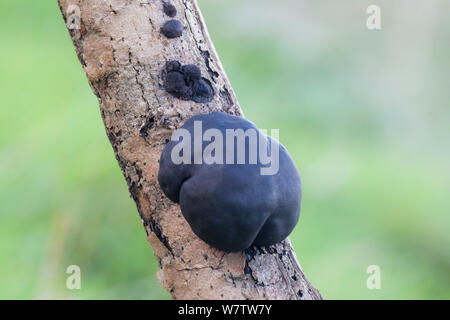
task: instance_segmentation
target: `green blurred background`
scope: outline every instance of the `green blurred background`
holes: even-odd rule
[[[280,141],[289,149],[301,172],[304,188],[301,220],[291,237],[301,264],[311,281],[326,298],[343,299],[450,298],[450,78],[450,1],[410,1],[324,1],[200,0],[200,4],[216,48],[247,117],[263,129],[280,128]],[[79,63],[55,0],[0,0],[0,298],[114,299],[169,298],[156,279],[157,266],[136,209],[103,128],[98,105]],[[382,11],[382,30],[370,32],[366,27],[366,9],[369,4],[378,4]],[[66,290],[66,267],[73,264],[81,266],[81,290]],[[369,290],[366,286],[368,265],[378,265],[381,269],[381,290]]]

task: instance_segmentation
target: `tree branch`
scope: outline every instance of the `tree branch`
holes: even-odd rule
[[[225,74],[212,44],[196,2],[192,0],[171,0],[177,11],[176,19],[180,20],[185,27],[181,38],[169,39],[161,35],[160,28],[170,18],[163,12],[163,2],[158,0],[59,0],[60,9],[67,24],[79,59],[85,71],[92,89],[98,98],[106,131],[137,207],[150,243],[161,268],[157,276],[174,299],[321,299],[321,295],[306,279],[288,239],[281,243],[267,248],[252,247],[240,253],[225,253],[212,248],[195,236],[181,213],[178,205],[168,200],[163,194],[157,182],[158,162],[161,152],[174,130],[182,125],[185,120],[196,114],[220,111],[242,116],[242,112],[232,88]],[[208,103],[198,103],[176,99],[165,91],[161,75],[164,65],[168,60],[176,60],[184,64],[196,64],[202,71],[202,75],[210,81],[215,92],[214,99]]]

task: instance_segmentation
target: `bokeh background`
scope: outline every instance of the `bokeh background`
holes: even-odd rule
[[[301,220],[291,237],[301,264],[313,284],[329,299],[418,299],[450,299],[450,22],[450,2],[445,0],[411,1],[407,0],[339,1],[199,0],[216,48],[247,117],[263,129],[279,128],[281,141],[289,150],[301,171],[304,188]],[[157,265],[103,127],[96,98],[91,91],[75,53],[55,0],[0,0],[0,298],[113,299],[169,299],[156,278]],[[382,30],[370,32],[366,27],[366,9],[371,3],[381,6]],[[66,267],[73,264],[80,265],[82,289],[70,291],[66,287]],[[368,265],[378,265],[381,269],[381,290],[369,290],[366,286]]]

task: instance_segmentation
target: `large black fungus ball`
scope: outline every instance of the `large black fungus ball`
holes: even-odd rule
[[[244,250],[252,245],[265,246],[277,243],[285,239],[293,229],[299,219],[301,196],[301,185],[299,173],[292,159],[287,151],[280,143],[268,136],[262,135],[254,124],[242,118],[217,112],[207,115],[200,115],[192,117],[172,136],[172,140],[167,144],[161,155],[158,181],[163,191],[168,198],[180,204],[182,213],[196,235],[210,245],[225,252],[234,252]]]
[[[161,27],[161,32],[168,38],[176,38],[181,36],[184,28],[182,24],[179,20],[170,20],[166,22],[165,22],[162,28]]]
[[[201,69],[195,65],[191,64],[182,66],[178,61],[168,61],[162,73],[164,81],[164,84],[166,91],[175,97],[184,100],[191,100],[200,103],[206,103],[212,101],[214,95],[214,91],[209,80],[201,77]]]

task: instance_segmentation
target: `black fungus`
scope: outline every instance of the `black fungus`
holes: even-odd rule
[[[195,65],[191,64],[190,64],[182,67],[182,71],[189,80],[189,81],[200,80],[201,76],[201,72],[200,68]]]
[[[210,101],[213,96],[213,91],[212,87],[210,83],[207,79],[198,79],[200,80],[194,82],[192,88],[192,100],[198,103],[205,103]]]
[[[175,71],[167,73],[166,84],[166,90],[170,93],[177,97],[184,97],[189,96],[191,95],[191,91],[190,87],[186,85],[185,78],[183,74],[179,72]]]
[[[181,69],[181,65],[178,61],[170,60],[172,61],[168,61],[165,66],[165,70],[168,72],[175,71],[180,71]]]
[[[206,103],[212,101],[214,95],[214,91],[209,80],[201,77],[201,71],[199,67],[191,64],[182,66],[178,61],[168,61],[166,64],[163,72],[164,84],[166,91],[175,97],[184,100],[190,100],[199,103]]]
[[[165,23],[161,29],[161,32],[168,38],[176,38],[181,36],[184,28],[182,24],[179,20],[170,20],[166,22]]]
[[[237,164],[237,151],[234,152],[234,162],[222,164],[218,163],[208,164],[173,163],[172,152],[180,141],[170,141],[161,154],[158,181],[165,195],[171,200],[180,204],[181,211],[194,233],[201,239],[217,249],[229,252],[243,251],[251,246],[268,246],[284,240],[294,228],[300,216],[301,190],[300,176],[293,160],[286,149],[277,141],[265,135],[257,135],[258,155],[261,139],[265,139],[269,146],[279,148],[278,171],[271,175],[262,175],[260,169],[269,166],[262,163],[259,156],[256,163],[247,161],[243,164]],[[194,122],[201,121],[202,133],[211,128],[218,130],[225,139],[228,129],[234,130],[241,129],[245,131],[252,129],[259,133],[258,128],[249,120],[219,112],[206,115],[197,115],[186,121],[182,127],[191,134],[190,141],[191,163],[195,149]],[[200,151],[204,152],[211,142],[202,140]],[[249,155],[250,139],[246,139],[245,154]],[[223,156],[227,154],[225,141],[222,147]],[[237,137],[233,143],[237,146]]]
[[[177,13],[176,7],[172,4],[168,2],[164,2],[163,5],[163,9],[165,14],[170,17],[175,17]]]

